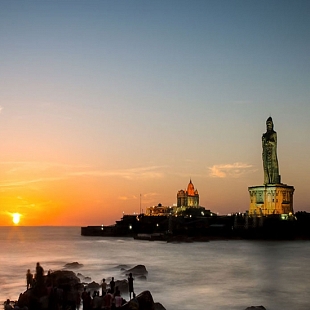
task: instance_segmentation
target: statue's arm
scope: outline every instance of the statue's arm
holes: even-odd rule
[[[276,147],[277,145],[277,134],[278,133],[274,132],[274,141]]]

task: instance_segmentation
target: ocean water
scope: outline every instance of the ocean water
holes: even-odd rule
[[[125,265],[129,268],[139,264],[145,265],[148,271],[147,281],[135,280],[134,285],[137,294],[144,290],[150,290],[155,301],[162,303],[167,310],[200,310],[243,309],[252,305],[262,305],[268,310],[310,310],[310,241],[246,241],[242,240],[226,241],[214,241],[198,243],[173,243],[142,241],[127,238],[81,237],[79,227],[0,227],[0,242],[1,246],[0,265],[0,303],[8,298],[15,300],[25,290],[26,284],[25,274],[28,268],[34,273],[36,263],[40,262],[45,271],[62,269],[66,263],[79,262],[84,266],[76,271],[99,283],[101,279],[113,276],[117,279],[125,278],[118,266]]]

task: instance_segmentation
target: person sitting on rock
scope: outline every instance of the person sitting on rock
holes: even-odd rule
[[[6,299],[8,300],[5,302],[4,310],[12,310],[13,308],[11,304],[11,303],[10,299]]]

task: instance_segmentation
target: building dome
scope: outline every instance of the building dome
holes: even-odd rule
[[[194,184],[193,186],[191,179],[190,181],[187,188],[187,194],[191,196],[194,196],[195,194]]]
[[[199,196],[197,188],[196,191],[194,187],[194,186],[190,178],[190,181],[187,187],[187,190],[179,190],[177,193],[177,207],[186,207],[184,208],[191,207],[199,207]]]

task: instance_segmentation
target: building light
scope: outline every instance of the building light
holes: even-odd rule
[[[132,225],[129,225],[129,229],[131,230],[132,229]]]

